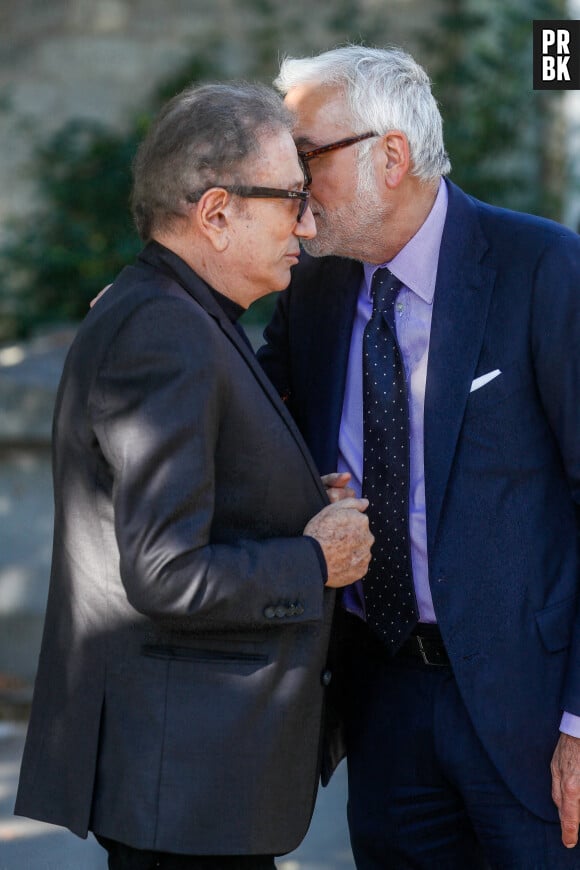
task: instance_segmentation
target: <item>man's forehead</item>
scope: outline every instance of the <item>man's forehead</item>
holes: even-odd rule
[[[283,182],[283,187],[294,188],[303,185],[303,176],[292,137],[289,131],[285,130],[265,135],[260,142],[260,153],[252,158],[250,162],[255,176],[262,181],[267,180],[270,187],[275,180],[277,186]]]
[[[313,83],[307,83],[290,89],[284,100],[295,116],[294,139],[299,148],[318,145],[328,140],[329,135],[340,134],[351,129],[348,112],[343,92],[335,87],[323,86]]]

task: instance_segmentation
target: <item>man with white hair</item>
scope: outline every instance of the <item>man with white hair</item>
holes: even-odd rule
[[[338,468],[344,474],[335,482],[369,498],[369,518],[376,541],[369,571],[363,582],[343,591],[339,623],[344,665],[340,689],[349,772],[349,823],[354,854],[359,870],[410,868],[576,868],[580,791],[580,621],[578,616],[580,487],[580,238],[559,224],[479,203],[444,178],[451,170],[443,142],[441,118],[426,73],[406,52],[349,46],[308,59],[286,59],[276,83],[297,118],[295,136],[310,191],[318,236],[302,241],[306,252],[268,327],[260,359],[296,419],[322,473]]]

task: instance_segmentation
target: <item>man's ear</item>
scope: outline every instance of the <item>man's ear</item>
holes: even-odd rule
[[[195,216],[199,231],[207,238],[216,251],[224,251],[229,242],[229,233],[231,222],[231,196],[224,188],[215,187],[210,189],[203,194],[197,204]]]
[[[381,142],[383,165],[383,171],[386,186],[391,189],[396,188],[407,174],[410,167],[410,155],[409,144],[406,135],[400,131],[396,130],[388,131],[382,138]]]

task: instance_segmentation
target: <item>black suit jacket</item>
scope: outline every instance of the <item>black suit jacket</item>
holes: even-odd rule
[[[556,820],[550,787],[550,760],[557,741],[562,708],[580,716],[580,621],[578,605],[580,582],[580,237],[556,223],[484,205],[448,183],[449,201],[438,266],[430,342],[425,402],[425,488],[430,585],[436,613],[462,697],[490,758],[515,795],[535,813]],[[363,269],[358,263],[334,258],[304,258],[295,271],[290,288],[281,295],[259,359],[286,400],[323,474],[337,468],[339,428],[352,324]],[[475,379],[499,369],[502,373],[479,389],[470,390]]]
[[[280,854],[296,847],[309,825],[317,785],[327,648],[334,596],[325,586],[315,543],[301,534],[307,521],[328,502],[301,435],[248,347],[206,286],[180,259],[152,243],[88,314],[69,353],[57,399],[54,427],[55,532],[52,572],[45,631],[16,807],[16,812],[65,826],[82,836],[92,830],[138,848],[195,854]]]

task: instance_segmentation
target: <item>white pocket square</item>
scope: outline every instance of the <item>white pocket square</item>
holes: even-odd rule
[[[500,369],[496,369],[474,379],[471,385],[470,393],[475,391],[479,389],[500,375],[501,373]]]

